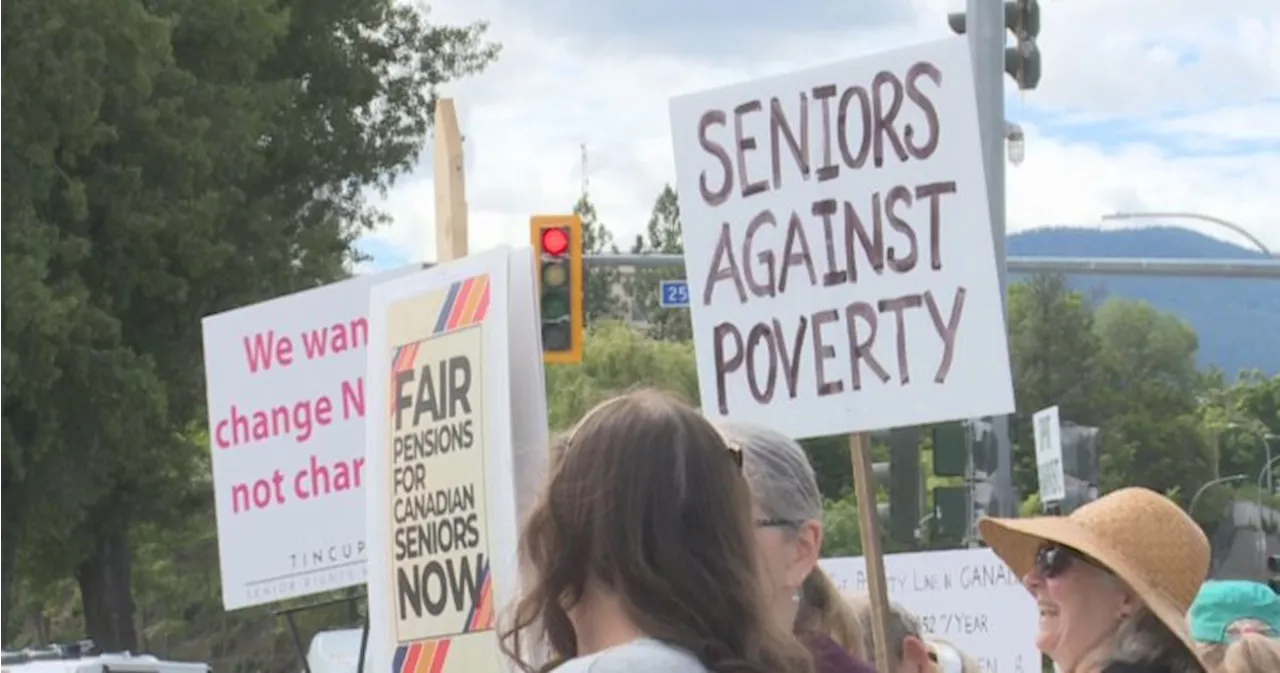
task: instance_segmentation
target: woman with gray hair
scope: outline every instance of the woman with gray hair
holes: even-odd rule
[[[1184,617],[1209,570],[1210,546],[1199,526],[1176,504],[1163,495],[1144,488],[1130,487],[1110,493],[1066,515],[1015,519],[982,518],[978,527],[984,541],[1021,579],[1037,603],[1039,620],[1036,644],[1065,673],[1204,673]]]
[[[761,426],[727,422],[720,426],[728,441],[742,450],[744,474],[751,492],[757,531],[757,545],[767,577],[772,606],[780,623],[793,630],[813,651],[817,673],[874,673],[874,669],[861,660],[863,637],[860,624],[829,577],[818,565],[823,537],[822,523],[823,501],[813,469],[802,447],[789,437]]]

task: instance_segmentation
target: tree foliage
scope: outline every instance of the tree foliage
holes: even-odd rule
[[[692,342],[653,341],[624,323],[605,321],[593,325],[584,344],[583,363],[576,365],[548,366],[546,374],[550,426],[554,432],[567,428],[595,404],[611,396],[634,389],[650,387],[667,391],[692,404],[698,404],[699,395]]]
[[[8,616],[17,572],[27,579],[75,577],[87,632],[106,648],[137,649],[132,578],[136,534],[150,526],[174,526],[193,510],[206,514],[211,492],[191,475],[206,470],[193,428],[203,421],[200,319],[203,315],[337,279],[354,259],[353,240],[383,218],[365,199],[369,189],[384,189],[414,162],[430,127],[437,85],[482,69],[498,51],[483,40],[484,25],[453,27],[430,24],[423,9],[389,0],[190,0],[148,4],[129,0],[14,0],[3,5],[3,218],[3,327],[4,597]]]
[[[624,312],[616,296],[619,279],[618,271],[614,268],[600,267],[592,267],[585,270],[583,305],[585,314],[585,324],[589,325],[597,320],[622,319]],[[582,224],[584,254],[593,255],[609,252],[619,252],[612,233],[600,220],[594,205],[587,194],[583,194],[572,211],[580,216]]]
[[[637,269],[627,282],[628,293],[637,307],[632,314],[644,317],[648,335],[654,339],[686,341],[693,339],[688,309],[665,309],[660,307],[660,288],[662,280],[677,280],[685,277],[681,267],[664,267],[652,269]],[[637,236],[630,251],[635,254],[683,254],[683,238],[677,194],[670,185],[666,185],[655,201],[645,232]]]

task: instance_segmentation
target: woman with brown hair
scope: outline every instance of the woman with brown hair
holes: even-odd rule
[[[767,605],[756,560],[750,498],[741,470],[743,454],[694,409],[660,393],[646,391],[616,397],[592,409],[553,452],[549,479],[522,532],[520,546],[527,579],[510,628],[503,633],[503,649],[525,672],[591,673],[812,673],[812,661],[796,640],[777,626]]]

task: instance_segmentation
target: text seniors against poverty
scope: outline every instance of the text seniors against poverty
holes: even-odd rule
[[[866,82],[806,86],[786,95],[745,99],[733,105],[701,110],[694,140],[700,152],[695,193],[682,193],[685,201],[697,197],[718,223],[708,263],[700,269],[690,263],[689,277],[700,276],[700,306],[758,303],[775,317],[760,319],[761,311],[743,311],[748,321],[725,319],[720,311],[710,334],[715,364],[716,406],[722,415],[730,414],[728,388],[743,380],[756,403],[767,404],[781,393],[791,398],[846,394],[862,390],[870,380],[906,387],[915,377],[944,384],[954,361],[957,335],[964,322],[967,287],[947,281],[949,207],[960,194],[953,166],[932,160],[947,132],[934,97],[943,85],[943,71],[928,61],[917,61],[899,71],[881,70]],[[795,300],[820,291],[829,304],[797,315],[795,308],[812,302]],[[928,371],[913,371],[912,362],[928,351]],[[812,391],[798,390],[802,382],[812,382]],[[982,189],[980,177],[966,184]]]

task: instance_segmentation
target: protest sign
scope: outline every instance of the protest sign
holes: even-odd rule
[[[1056,405],[1036,412],[1033,416],[1034,440],[1039,488],[1041,502],[1046,504],[1060,502],[1065,499],[1065,478],[1059,414],[1059,409]]]
[[[912,425],[1011,412],[1015,408],[986,193],[970,60],[964,40],[952,39],[673,99],[671,114],[697,365],[704,411],[712,417],[751,419],[798,438]]]
[[[925,633],[950,642],[976,659],[987,673],[1039,673],[1041,656],[1035,646],[1038,610],[1034,600],[1011,570],[989,549],[981,548],[884,555],[888,598],[918,618]],[[862,556],[822,559],[821,564],[844,594],[853,595],[867,593],[865,564]]]
[[[512,394],[529,395],[534,381],[541,383],[541,353],[514,340],[537,334],[533,308],[531,252],[503,248],[456,261],[375,288],[371,300],[367,377],[370,385],[369,414],[378,420],[367,426],[369,557],[373,570],[369,575],[370,649],[374,670],[402,673],[487,673],[506,669],[495,631],[495,611],[517,591],[517,503],[528,499],[528,485],[516,479],[516,444],[546,455],[545,415],[539,430],[526,417],[520,423],[539,436],[515,439]],[[545,414],[544,393],[539,389],[521,403],[538,405]]]
[[[413,271],[408,269],[371,276],[364,276],[204,318],[203,331],[212,465],[224,607],[231,610],[365,583],[364,480],[365,345],[368,339],[368,290],[377,283]]]

